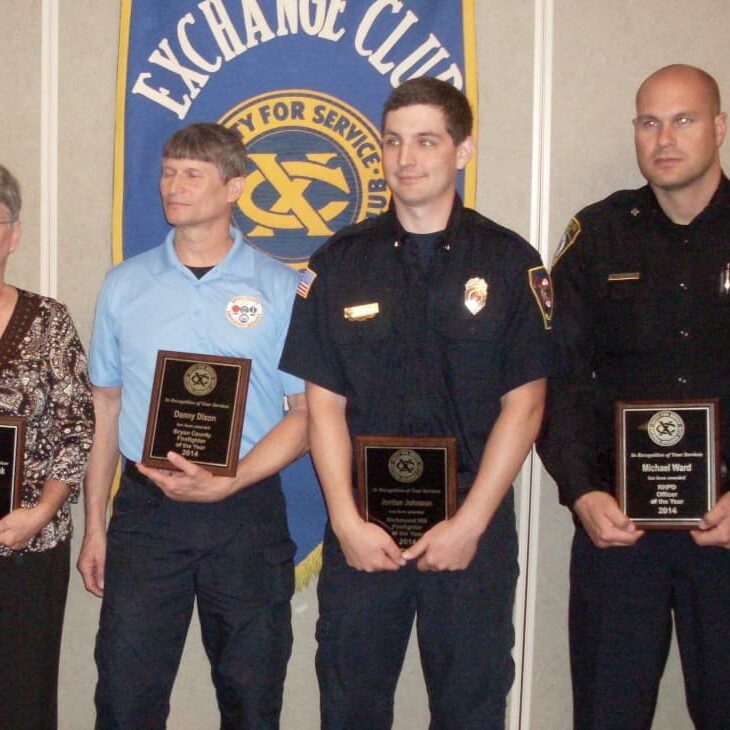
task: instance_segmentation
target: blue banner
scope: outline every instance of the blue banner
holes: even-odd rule
[[[381,107],[390,90],[411,76],[437,76],[464,90],[477,112],[473,0],[192,0],[123,0],[120,39],[114,196],[113,254],[115,262],[160,244],[168,230],[159,201],[158,185],[162,144],[176,129],[196,121],[217,121],[240,132],[250,158],[246,188],[234,211],[234,221],[252,246],[297,268],[340,227],[384,211],[390,201],[381,166],[379,136]],[[316,570],[325,513],[319,489],[307,457],[288,468],[283,476],[291,530],[296,543],[299,585]],[[476,169],[472,162],[460,184],[467,204],[474,205]]]

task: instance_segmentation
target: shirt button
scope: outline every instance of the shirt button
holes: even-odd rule
[[[679,285],[680,289],[685,290],[689,289],[688,288],[688,285],[684,282],[680,282]]]
[[[684,376],[680,376],[676,379],[679,384],[686,385],[688,382],[687,378],[683,377]]]
[[[679,330],[679,335],[684,338],[688,338],[690,335],[689,331],[682,329],[683,330]]]

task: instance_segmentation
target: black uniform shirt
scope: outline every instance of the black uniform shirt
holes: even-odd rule
[[[448,226],[425,270],[420,263],[417,244],[404,232],[393,211],[340,231],[312,257],[308,268],[317,275],[308,289],[304,286],[295,302],[293,316],[280,367],[347,398],[346,416],[351,436],[365,434],[457,436],[460,473],[472,476],[477,471],[484,445],[500,409],[500,397],[520,385],[548,375],[552,344],[548,331],[551,299],[547,274],[536,251],[515,234],[463,206],[457,196]],[[464,304],[469,280],[473,311]],[[485,284],[485,297],[478,294]]]
[[[661,209],[649,186],[633,191],[620,191],[580,212],[569,224],[552,270],[556,301],[555,333],[563,365],[560,376],[550,380],[546,426],[538,444],[539,454],[560,488],[561,502],[570,506],[583,494],[595,489],[614,491],[614,404],[616,400],[664,400],[678,398],[720,398],[723,454],[730,452],[730,295],[720,295],[720,274],[730,262],[730,182],[724,177],[709,206],[687,226],[673,224]]]

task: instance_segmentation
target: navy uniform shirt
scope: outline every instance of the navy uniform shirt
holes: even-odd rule
[[[691,398],[720,398],[722,451],[730,454],[730,293],[720,294],[720,275],[730,263],[730,182],[724,177],[710,204],[688,225],[677,225],[666,217],[649,186],[633,191],[620,191],[580,212],[568,226],[552,269],[557,308],[555,335],[563,366],[559,377],[550,380],[546,425],[537,450],[560,488],[561,502],[571,507],[577,498],[594,489],[614,491],[614,403],[618,400],[665,400]]]
[[[468,482],[478,469],[485,442],[500,411],[500,397],[518,386],[548,375],[552,353],[549,329],[552,303],[548,277],[536,251],[515,234],[462,205],[457,196],[447,228],[435,243],[436,249],[426,270],[422,266],[416,242],[408,237],[392,211],[340,231],[312,257],[296,302],[280,368],[347,398],[346,416],[350,434],[456,436],[458,440],[460,483]],[[464,302],[469,297],[471,311]]]

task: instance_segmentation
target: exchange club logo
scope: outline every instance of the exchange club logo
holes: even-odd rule
[[[649,421],[647,429],[649,437],[656,445],[667,447],[675,445],[682,439],[685,431],[685,425],[683,420],[679,414],[674,411],[668,410],[661,410],[654,414]]]
[[[207,364],[203,363],[195,363],[187,369],[184,375],[184,385],[187,391],[192,395],[199,396],[203,396],[207,395],[213,391],[217,384],[217,374],[214,368]]]
[[[410,483],[415,481],[422,475],[424,466],[423,461],[419,453],[411,449],[403,448],[395,451],[391,456],[388,463],[389,472],[394,479],[402,483]]]
[[[379,134],[367,118],[357,110],[332,96],[304,89],[292,89],[265,93],[245,101],[225,114],[219,122],[241,134],[249,155],[249,167],[245,189],[234,210],[234,220],[251,244],[268,254],[290,264],[303,264],[317,248],[342,227],[382,212],[387,208],[389,200],[382,169]]]

